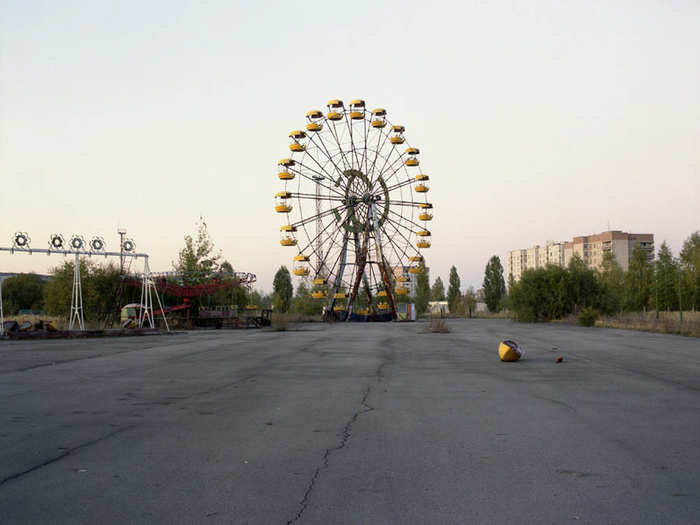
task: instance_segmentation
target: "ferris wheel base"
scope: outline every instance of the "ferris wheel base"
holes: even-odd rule
[[[345,321],[354,322],[390,322],[395,320],[391,312],[371,314],[362,314],[352,313],[345,319],[345,311],[339,311],[337,312],[328,312],[324,318],[324,321],[331,322],[341,322]]]

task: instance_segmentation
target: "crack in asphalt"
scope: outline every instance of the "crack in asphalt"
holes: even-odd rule
[[[133,425],[121,428],[95,439],[82,443],[27,469],[10,475],[0,480],[0,487],[5,484],[52,464],[78,451],[108,439],[135,427],[137,425]]]
[[[313,474],[302,499],[299,504],[300,506],[299,510],[294,517],[286,522],[287,525],[297,522],[301,518],[308,506],[311,495],[316,486],[318,480],[322,471],[329,467],[329,461],[331,454],[345,448],[352,434],[352,428],[354,424],[361,415],[376,409],[368,404],[367,400],[372,390],[372,386],[370,383],[364,391],[360,404],[361,408],[352,414],[342,430],[342,436],[340,442],[333,447],[326,449],[322,457],[321,465],[317,467]],[[377,383],[381,383],[384,378],[384,370],[386,366],[394,361],[393,352],[391,356],[387,355],[382,355],[382,361],[378,366],[374,374],[374,378]]]
[[[340,441],[336,446],[326,449],[323,455],[321,464],[315,471],[300,503],[300,508],[295,517],[285,522],[289,525],[299,520],[307,508],[311,495],[322,470],[328,469],[330,455],[334,452],[343,449],[346,445],[351,435],[352,426],[361,415],[375,409],[366,403],[367,399],[371,391],[371,385],[365,389],[361,402],[362,408],[354,413],[347,422],[342,431],[342,437]]]

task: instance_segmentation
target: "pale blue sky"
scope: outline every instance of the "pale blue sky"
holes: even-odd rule
[[[152,270],[167,270],[201,213],[206,217],[213,240],[236,269],[258,273],[262,289],[270,289],[273,272],[282,264],[290,265],[291,253],[278,245],[279,218],[272,210],[272,196],[279,188],[275,162],[287,154],[288,131],[303,126],[305,113],[332,98],[364,98],[369,106],[386,107],[391,121],[404,124],[410,143],[421,148],[421,166],[431,177],[433,247],[426,254],[433,273],[446,278],[450,265],[457,265],[464,285],[480,286],[487,258],[520,247],[613,229],[653,233],[677,252],[684,238],[700,226],[700,4],[696,2],[510,2],[292,3],[238,2],[42,2],[5,0],[0,6],[0,245],[8,245],[14,230],[28,230],[35,246],[44,247],[51,233],[102,235],[115,247],[117,226],[126,227],[140,249],[152,254]],[[44,271],[61,260],[57,257],[13,256],[0,254],[0,271]]]

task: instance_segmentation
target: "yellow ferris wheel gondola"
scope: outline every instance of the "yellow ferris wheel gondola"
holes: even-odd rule
[[[306,115],[308,122],[306,125],[306,130],[310,132],[320,132],[323,128],[323,113],[319,110],[310,110]]]
[[[293,152],[302,152],[306,150],[305,145],[300,142],[302,140],[306,138],[306,133],[301,130],[294,130],[289,133],[290,142],[289,149]]]
[[[409,269],[409,273],[414,274],[421,274],[425,272],[424,260],[423,256],[410,256],[409,259],[410,266]]]
[[[350,111],[349,116],[351,120],[364,120],[365,114],[365,103],[362,99],[357,99],[350,102]]]
[[[382,108],[378,108],[371,111],[372,116],[371,125],[374,128],[382,128],[386,126],[386,110]]]
[[[400,145],[405,142],[405,138],[402,136],[405,131],[405,127],[401,125],[394,125],[391,129],[390,137],[389,139],[391,144],[396,145]]]
[[[342,119],[344,115],[344,105],[342,100],[336,99],[330,100],[327,105],[328,111],[326,118],[331,121],[338,121]]]
[[[287,158],[283,158],[278,163],[278,179],[285,181],[293,180],[295,177],[295,173],[289,170],[297,164],[293,159]]]
[[[282,191],[275,194],[275,211],[279,213],[289,213],[294,208],[288,203],[288,199],[291,198],[291,193],[286,191]]]
[[[294,275],[303,277],[309,275],[310,271],[308,264],[310,260],[309,257],[303,254],[299,254],[293,258],[293,271]]]
[[[418,148],[410,147],[405,150],[405,152],[408,156],[407,160],[405,161],[405,165],[409,167],[415,167],[419,165],[419,161],[417,157],[420,152]]]
[[[297,231],[297,227],[290,225],[283,225],[280,229],[280,244],[283,246],[296,246],[298,242],[294,235]]]
[[[419,174],[414,177],[414,180],[418,183],[414,187],[414,191],[418,193],[427,193],[429,190],[428,180],[429,182],[429,176],[424,174]]]

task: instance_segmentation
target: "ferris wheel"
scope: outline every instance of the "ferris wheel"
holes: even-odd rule
[[[280,229],[280,244],[292,250],[293,274],[310,280],[313,299],[324,302],[326,318],[345,320],[362,316],[387,320],[396,319],[399,296],[407,297],[411,293],[413,280],[426,269],[423,251],[431,246],[431,234],[426,224],[433,219],[432,204],[426,200],[430,178],[420,170],[419,149],[409,145],[404,135],[404,126],[390,124],[385,109],[367,110],[363,100],[354,100],[346,107],[341,100],[330,100],[326,112],[312,110],[307,113],[305,129],[291,131],[289,135],[291,155],[278,161],[278,177],[284,188],[275,195],[275,211],[285,219]]]

